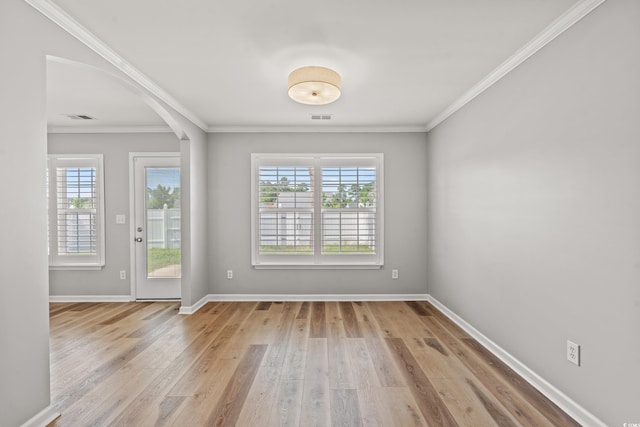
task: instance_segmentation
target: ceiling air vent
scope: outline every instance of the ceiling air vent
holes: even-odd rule
[[[73,120],[95,120],[95,118],[84,114],[76,114],[78,115],[72,114],[68,114],[67,117]]]
[[[311,115],[311,119],[314,120],[331,120],[332,116],[330,115]]]

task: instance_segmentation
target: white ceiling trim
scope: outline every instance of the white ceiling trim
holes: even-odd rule
[[[607,0],[582,0],[576,4],[547,27],[529,42],[482,80],[474,86],[433,119],[426,124],[426,129],[427,133],[463,107],[537,52],[596,8]]]
[[[208,128],[208,133],[426,133],[424,126],[320,126],[212,126]]]
[[[175,133],[169,126],[105,126],[101,127],[87,126],[84,127],[80,126],[49,126],[46,132],[53,134],[91,134],[114,133]]]
[[[204,131],[207,131],[207,124],[195,114],[189,110],[145,75],[128,62],[92,33],[56,5],[49,0],[23,0],[67,32],[76,38],[144,88],[181,114]]]
[[[430,131],[498,81],[600,5],[607,0],[583,0],[577,3],[538,35],[487,76],[470,89],[424,126],[378,126],[354,127],[348,126],[338,127],[310,126],[209,126],[201,119],[114,51],[50,0],[23,0],[105,59],[126,75],[206,132],[213,133],[249,132],[253,133],[262,132],[426,132]],[[81,132],[90,131],[85,128]]]

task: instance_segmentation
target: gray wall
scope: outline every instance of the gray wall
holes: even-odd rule
[[[18,0],[0,1],[0,54],[3,58],[0,70],[0,158],[2,162],[0,177],[3,183],[3,198],[0,219],[4,226],[0,258],[0,425],[9,427],[18,426],[49,406],[50,400],[49,390],[48,291],[47,266],[45,177],[46,160],[45,79],[44,55],[34,55],[34,42],[27,31],[37,19],[25,12],[26,3]],[[26,37],[25,46],[14,43],[22,37]]]
[[[424,163],[426,156],[426,133],[355,134],[351,133],[249,134],[211,134],[209,138],[208,162],[209,166],[209,209],[210,293],[218,294],[426,294],[426,269],[424,259],[426,251],[426,224],[424,220],[427,208],[425,194],[427,172]],[[256,270],[251,267],[250,237],[250,153],[284,152],[349,153],[384,152],[385,224],[385,267],[379,270]],[[391,268],[399,269],[400,280],[391,280]],[[227,281],[225,273],[228,268],[234,270],[234,278]]]
[[[640,236],[638,188],[639,80],[640,4],[632,0],[611,0],[430,134],[429,171],[421,160],[427,157],[424,135],[390,134],[212,135],[208,136],[171,109],[170,114],[184,128],[187,138],[181,142],[183,188],[189,198],[189,217],[183,221],[183,250],[191,255],[183,270],[183,293],[189,306],[207,293],[317,293],[425,293],[425,276],[429,273],[430,292],[533,369],[613,426],[638,421],[640,350],[637,338],[640,306],[638,261]],[[44,176],[46,153],[45,54],[57,55],[118,73],[113,67],[20,0],[0,1],[0,94],[2,180],[20,184],[6,186],[4,198],[19,209],[1,210],[8,244],[0,247],[0,426],[18,426],[49,405],[48,319],[47,314],[48,283]],[[383,151],[386,156],[386,268],[379,271],[256,271],[250,268],[248,195],[232,189],[249,187],[249,153],[272,151]],[[566,337],[583,345],[583,367],[577,368],[563,360]],[[427,201],[415,196],[430,181],[430,214],[425,218]],[[399,281],[391,281],[389,268],[400,268]],[[231,282],[223,278],[227,267],[237,273]],[[429,247],[423,243],[428,229],[431,238]],[[423,266],[428,247],[429,270]],[[406,177],[421,185],[399,182]],[[397,207],[410,200],[412,209]]]
[[[429,293],[611,427],[640,421],[640,89],[640,2],[633,0],[609,0],[428,135],[429,157],[428,273]],[[565,345],[567,338],[582,345],[583,366],[577,367],[565,361]]]
[[[113,133],[109,134],[48,134],[48,153],[53,154],[103,154],[105,190],[105,222],[106,264],[102,270],[75,270],[49,271],[50,295],[80,295],[84,296],[95,295],[130,295],[130,235],[131,219],[129,215],[129,152],[178,152],[180,148],[178,138],[172,133],[146,133],[128,134]],[[126,225],[116,225],[115,220],[116,214],[126,214]],[[119,280],[119,270],[127,270],[127,280]]]
[[[186,214],[183,209],[182,223],[182,306],[192,306],[209,293],[209,266],[208,237],[209,223],[207,197],[208,182],[207,177],[208,167],[207,163],[208,137],[201,129],[195,129],[189,135],[189,140],[180,141],[181,163],[181,200],[183,207],[187,207]]]
[[[9,427],[18,426],[40,413],[53,414],[50,407],[48,337],[48,299],[49,291],[47,259],[45,176],[47,146],[46,123],[46,55],[54,55],[98,67],[129,80],[110,64],[51,22],[22,0],[1,0],[0,5],[0,50],[3,60],[0,69],[0,107],[1,127],[0,156],[3,162],[0,174],[3,182],[15,184],[5,186],[4,201],[13,209],[2,209],[0,218],[4,224],[11,224],[4,231],[4,241],[12,243],[0,246],[0,379],[0,425]],[[206,144],[205,132],[150,94],[146,94],[148,99],[154,100],[181,131],[185,144],[192,143],[202,153]],[[197,283],[183,280],[183,287],[191,287],[197,299],[206,293],[208,283],[202,279],[208,265],[189,267],[189,277],[196,277]],[[183,166],[183,172],[204,176],[202,160],[198,159]],[[196,220],[199,225],[204,225],[207,211],[199,202],[188,221]],[[197,249],[206,253],[206,239],[198,235],[193,239],[187,236],[190,245],[195,240]],[[205,198],[204,189],[200,186],[197,193],[190,191],[192,198]],[[144,92],[140,85],[133,84],[139,91]]]

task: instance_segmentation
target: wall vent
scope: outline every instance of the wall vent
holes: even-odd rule
[[[314,120],[331,120],[332,118],[332,116],[327,114],[322,114],[324,115],[311,115],[311,119]]]

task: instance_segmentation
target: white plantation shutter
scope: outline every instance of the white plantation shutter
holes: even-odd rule
[[[98,267],[104,265],[104,243],[102,175],[102,155],[65,155],[63,156],[50,156],[48,174],[49,218],[49,244],[50,266],[55,267]]]
[[[290,266],[294,267],[335,267],[378,268],[383,264],[382,225],[382,174],[383,154],[332,155],[310,154],[252,154],[252,263],[258,268]]]
[[[326,254],[352,254],[367,255],[376,253],[376,228],[377,176],[375,164],[367,167],[355,166],[330,166],[322,168],[322,187],[323,191],[322,222],[322,251]]]
[[[57,185],[56,191],[57,215],[57,251],[59,256],[74,255],[89,255],[93,256],[97,254],[96,187],[96,167],[56,167]]]
[[[313,175],[313,168],[301,166],[286,166],[261,166],[258,171],[259,189],[259,218],[258,222],[259,234],[259,250],[261,254],[284,255],[282,254],[312,255],[314,251],[313,239],[314,217],[314,201],[311,189],[311,182]]]

